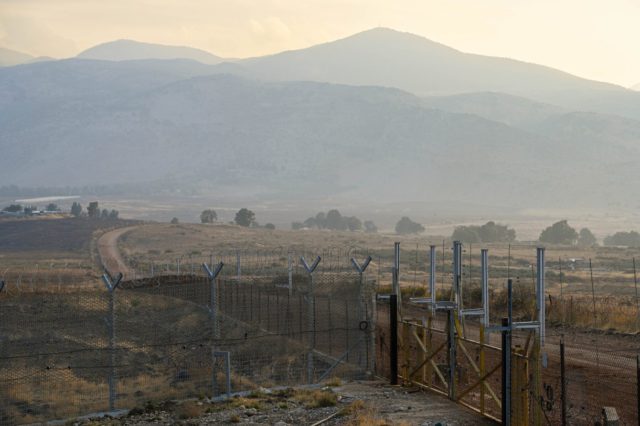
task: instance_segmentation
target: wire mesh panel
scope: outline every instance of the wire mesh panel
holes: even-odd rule
[[[108,406],[108,390],[109,360],[107,346],[105,316],[107,309],[107,299],[104,290],[75,290],[70,293],[54,291],[29,291],[10,288],[0,296],[0,396],[0,422],[7,424],[33,423],[51,419],[62,419],[90,412],[106,410]]]
[[[213,332],[207,300],[209,300],[209,286],[206,280],[193,277],[168,277],[162,280],[156,278],[145,282],[129,282],[116,291],[115,325],[117,340],[115,370],[117,381],[117,408],[130,408],[145,401],[208,396],[212,393],[213,356],[211,344]]]
[[[614,407],[622,424],[637,424],[637,389],[636,358],[627,353],[621,353],[614,348],[601,349],[597,351],[593,348],[577,347],[565,343],[565,379],[566,419],[569,424],[592,424],[603,421],[603,407]],[[561,362],[559,346],[549,344],[547,348],[549,355],[548,367],[542,369],[543,385],[542,403],[545,415],[550,421],[559,423],[562,415],[562,389]]]

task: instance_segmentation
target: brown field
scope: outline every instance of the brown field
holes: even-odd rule
[[[0,279],[6,279],[9,291],[13,285],[34,287],[51,285],[58,286],[80,285],[97,280],[98,267],[97,256],[94,245],[95,238],[107,230],[137,222],[120,220],[114,221],[79,219],[64,217],[51,218],[0,219]]]
[[[322,266],[345,271],[351,268],[348,258],[352,256],[361,259],[368,254],[374,258],[366,274],[383,293],[389,285],[394,241],[401,241],[401,285],[405,296],[417,296],[425,293],[428,276],[428,247],[430,243],[438,246],[437,282],[439,298],[446,298],[450,292],[451,274],[450,241],[445,241],[443,252],[441,238],[321,231],[286,231],[243,228],[231,225],[161,224],[146,224],[133,229],[121,238],[119,246],[126,260],[143,275],[151,263],[170,264],[180,259],[184,268],[191,267],[199,273],[199,262],[223,259],[233,270],[236,249],[242,252],[243,273],[250,273],[252,267],[270,271],[277,277],[286,274],[287,253],[291,249],[310,258],[318,254],[323,256]],[[601,376],[631,372],[625,357],[637,349],[636,336],[614,332],[635,333],[638,329],[638,308],[632,258],[640,256],[640,250],[608,247],[583,248],[550,246],[546,251],[548,331],[550,359],[555,359],[556,343],[561,333],[577,352],[571,366],[580,366],[579,360],[587,358],[587,367],[597,366]],[[27,313],[29,294],[55,286],[71,290],[73,284],[87,288],[103,288],[99,281],[94,241],[106,230],[104,224],[84,222],[75,227],[71,219],[0,222],[0,231],[6,230],[0,243],[0,273],[8,282],[9,295],[25,299],[14,307]],[[534,312],[533,292],[535,253],[535,244],[490,244],[489,248],[493,322],[505,312],[505,283],[507,277],[514,278],[516,313],[521,319],[528,319]],[[62,388],[46,388],[48,395],[63,394],[62,389],[73,391],[75,396],[65,396],[90,410],[99,409],[104,403],[105,371],[96,372],[98,380],[62,369],[51,372],[59,376],[54,385]],[[143,398],[162,398],[167,391],[165,384],[173,372],[156,370],[145,376],[123,378],[122,398],[128,397],[129,388],[145,388]],[[480,245],[465,246],[464,272],[465,304],[470,307],[478,301]],[[78,298],[78,304],[58,311],[70,312],[87,311],[105,302]],[[140,295],[118,307],[133,315],[147,296]],[[80,336],[87,330],[83,327],[64,336],[65,342],[92,343]],[[40,305],[37,324],[54,323],[45,305]],[[155,356],[153,352],[131,350],[130,357]],[[99,403],[94,407],[95,399],[82,400],[83,396],[93,392],[100,394]],[[193,390],[178,390],[177,395],[197,393],[201,385],[194,383]],[[19,293],[12,293],[12,283],[22,285]],[[21,413],[36,419],[47,413]],[[585,378],[584,392],[592,383],[591,378]],[[29,391],[15,387],[15,396]],[[132,225],[123,221],[110,226]],[[155,301],[142,304],[160,307]],[[131,335],[131,348],[135,347],[134,334]],[[68,320],[75,324],[76,314]],[[102,340],[94,345],[105,347]]]

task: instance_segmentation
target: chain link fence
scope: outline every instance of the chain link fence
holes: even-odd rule
[[[167,270],[117,283],[116,277],[107,279],[114,288],[94,285],[81,287],[25,286],[8,285],[0,294],[0,424],[23,424],[143,406],[149,402],[173,399],[225,397],[230,392],[249,391],[265,387],[318,383],[333,377],[362,378],[372,374],[374,363],[373,347],[374,281],[351,266],[348,258],[317,269],[312,274],[298,267],[299,254],[285,252],[273,257],[246,259],[233,252],[213,260],[229,262],[213,281],[198,266],[177,273]]]

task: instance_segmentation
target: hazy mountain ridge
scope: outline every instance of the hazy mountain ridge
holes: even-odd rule
[[[184,46],[175,46],[147,43],[131,40],[122,39],[100,44],[85,50],[77,55],[78,58],[115,61],[134,60],[161,59],[188,59],[211,65],[222,62],[222,58],[203,50]]]
[[[0,68],[0,181],[21,186],[117,184],[174,186],[207,191],[297,197],[320,193],[386,201],[448,200],[458,203],[520,207],[563,206],[571,199],[571,207],[632,203],[627,194],[639,183],[634,164],[640,153],[640,121],[592,112],[577,112],[596,102],[604,110],[621,110],[624,115],[640,107],[636,92],[563,74],[550,87],[569,78],[567,85],[585,103],[575,110],[506,93],[491,92],[491,83],[477,92],[422,98],[393,87],[402,83],[408,63],[467,61],[468,55],[419,37],[386,30],[373,30],[341,41],[269,57],[211,65],[186,59],[118,61],[75,59]],[[384,62],[398,42],[407,43],[400,54],[405,62],[367,71],[367,57]],[[265,71],[263,60],[275,60],[284,72],[268,81],[255,77]],[[299,81],[281,81],[293,76],[287,68],[306,72],[303,58],[316,65],[313,76],[301,72]],[[360,82],[351,85],[308,81],[323,78],[351,79],[361,75]],[[543,73],[542,83],[549,75],[546,67],[533,66],[534,71]],[[345,61],[343,74],[335,67],[336,57]],[[417,48],[431,52],[426,58],[413,55]],[[462,76],[475,73],[475,68],[458,68]],[[444,89],[453,82],[442,76]],[[349,56],[362,44],[362,53]],[[481,77],[472,82],[482,87]],[[288,66],[283,57],[293,58]],[[390,84],[370,84],[374,80]]]
[[[554,104],[568,109],[612,113],[640,119],[640,94],[616,85],[584,79],[549,67],[510,59],[465,53],[422,37],[385,28],[376,28],[339,40],[302,49],[237,61],[256,77],[267,80],[300,80],[319,81],[353,85],[369,85],[398,88],[422,96],[440,96],[479,92],[498,92],[532,99],[540,102]]]
[[[348,194],[392,200],[463,199],[468,202],[511,204],[515,206],[558,202],[566,189],[575,192],[577,203],[588,202],[588,197],[600,192],[606,195],[599,203],[620,197],[619,193],[601,185],[602,174],[628,160],[639,151],[622,139],[619,149],[576,151],[576,141],[567,137],[559,139],[522,130],[470,114],[452,113],[426,107],[422,98],[394,89],[302,82],[266,82],[229,75],[197,76],[212,67],[187,61],[152,61],[114,62],[71,60],[47,64],[32,64],[26,72],[12,68],[0,70],[0,93],[12,95],[10,101],[0,103],[0,144],[0,179],[8,184],[31,185],[66,185],[166,181],[224,191],[240,188],[248,193],[304,194],[309,193]],[[631,169],[603,179],[621,190],[638,181]],[[564,165],[570,158],[573,166],[569,171]],[[635,129],[633,120],[626,120],[630,129]],[[68,79],[64,85],[58,80],[66,75]],[[148,78],[150,68],[155,78]]]
[[[29,62],[36,58],[31,55],[27,54],[13,50],[5,48],[0,47],[0,67],[11,66]]]
[[[423,102],[427,106],[451,112],[471,114],[519,128],[528,129],[538,123],[567,112],[567,110],[557,106],[533,101],[521,97],[495,92],[477,92],[458,95],[423,98]]]

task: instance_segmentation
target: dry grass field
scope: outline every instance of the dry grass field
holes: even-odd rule
[[[63,217],[50,218],[0,219],[0,278],[6,280],[10,291],[13,286],[46,287],[54,286],[58,287],[89,284],[97,280],[98,274],[95,246],[95,239],[105,231],[136,222],[119,220],[113,221],[78,219]]]
[[[199,268],[199,263],[213,259],[234,265],[236,249],[242,253],[243,265],[266,264],[282,268],[282,273],[286,272],[286,256],[289,249],[312,259],[316,254],[324,257],[324,263],[349,268],[349,257],[360,259],[370,254],[373,259],[367,273],[369,278],[376,280],[378,286],[385,287],[390,284],[394,242],[401,242],[401,287],[408,296],[422,296],[427,289],[429,262],[429,244],[437,245],[437,288],[439,297],[447,297],[451,281],[451,242],[442,238],[415,235],[407,236],[314,230],[294,231],[251,229],[232,225],[168,224],[150,224],[139,227],[124,235],[120,242],[120,247],[128,261],[146,271],[152,262],[172,269],[179,260],[184,267]],[[548,324],[566,324],[583,327],[633,332],[638,330],[638,304],[632,259],[637,258],[640,266],[640,248],[545,246]],[[505,291],[507,278],[513,278],[516,309],[522,316],[533,315],[535,308],[533,297],[535,282],[536,243],[515,243],[510,245],[506,244],[465,245],[463,253],[463,283],[466,306],[472,306],[479,301],[480,267],[480,248],[489,248],[490,285],[497,314],[505,307],[506,299]]]

